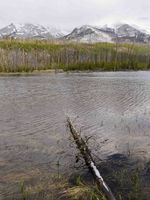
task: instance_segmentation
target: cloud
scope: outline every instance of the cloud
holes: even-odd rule
[[[146,25],[150,24],[147,19],[150,19],[149,7],[150,9],[150,1],[148,0],[87,0],[79,0],[81,1],[73,0],[12,0],[6,0],[0,2],[0,26],[8,24],[12,22],[17,23],[31,22],[32,23],[39,23],[45,25],[51,25],[69,29],[73,28],[75,26],[79,26],[83,24],[95,24],[100,25],[98,24],[112,23],[120,21],[128,21],[133,23],[137,23],[140,21],[141,24]]]

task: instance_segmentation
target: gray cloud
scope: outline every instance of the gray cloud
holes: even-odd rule
[[[45,25],[51,25],[56,26],[61,28],[70,29],[75,26],[79,26],[83,24],[90,24],[99,25],[107,23],[109,24],[121,21],[126,22],[138,24],[143,26],[150,26],[150,11],[149,13],[150,7],[150,0],[79,0],[81,1],[75,0],[12,0],[5,0],[0,2],[0,26],[8,24],[12,22],[17,23],[25,23],[23,22],[37,23]]]

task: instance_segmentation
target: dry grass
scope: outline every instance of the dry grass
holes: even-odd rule
[[[102,43],[94,44],[90,44],[68,43],[47,41],[23,40],[0,40],[0,72],[32,72],[35,70],[63,69],[64,70],[99,70],[103,71],[105,70],[109,71],[122,70],[141,70],[150,69],[150,53],[149,55],[150,46],[146,45],[117,44]]]

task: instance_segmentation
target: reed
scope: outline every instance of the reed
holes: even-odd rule
[[[107,71],[130,70],[150,70],[150,46],[141,44],[114,44],[106,43],[88,44],[72,43],[60,41],[56,41],[22,40],[17,40],[9,39],[7,40],[0,40],[0,72],[31,72],[35,70],[62,69],[66,71],[71,70],[90,70]]]

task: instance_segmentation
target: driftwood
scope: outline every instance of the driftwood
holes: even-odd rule
[[[69,117],[67,120],[67,124],[69,128],[70,132],[71,133],[76,144],[78,149],[79,149],[82,156],[86,164],[89,169],[89,170],[92,174],[100,190],[103,191],[108,200],[116,200],[116,199],[111,191],[111,190],[105,182],[96,166],[91,154],[91,152],[87,145],[87,144],[76,130],[73,125]]]

